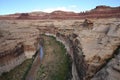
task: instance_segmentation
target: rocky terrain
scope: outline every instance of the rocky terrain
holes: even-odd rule
[[[119,46],[120,46],[120,7],[114,8],[102,6],[99,6],[89,12],[75,14],[72,12],[68,13],[64,11],[64,15],[69,15],[63,18],[68,19],[66,20],[62,20],[63,16],[61,11],[58,11],[48,14],[47,13],[40,15],[38,13],[34,13],[32,14],[33,16],[36,14],[39,16],[49,15],[51,16],[45,16],[44,18],[40,17],[38,18],[42,19],[46,19],[44,20],[39,20],[36,18],[31,18],[30,15],[25,13],[20,15],[16,17],[13,14],[11,19],[9,16],[0,17],[0,19],[4,19],[5,20],[0,20],[0,74],[4,72],[9,71],[15,67],[17,65],[21,64],[25,59],[30,58],[35,54],[39,47],[39,42],[40,34],[52,35],[52,36],[56,37],[58,41],[62,42],[67,50],[68,55],[71,57],[72,63],[72,68],[71,72],[72,76],[71,80],[119,80],[120,78],[120,55],[119,57],[120,50]],[[68,17],[73,14],[74,14],[75,19],[72,17],[74,16]],[[84,16],[75,17],[78,15],[83,15],[84,13]],[[101,15],[99,15],[99,12],[101,12]],[[90,19],[85,19],[85,18],[89,18]],[[27,19],[31,19],[32,20],[27,20]],[[36,19],[38,20],[33,20]]]
[[[68,19],[66,20],[71,19],[78,19],[93,18],[109,18],[120,17],[120,6],[118,7],[103,6],[97,6],[97,7],[89,11],[82,12],[78,13],[72,12],[60,11],[60,10],[49,13],[43,12],[38,12],[24,13],[19,13],[7,15],[0,16],[1,21],[2,20],[5,19],[3,20],[10,19],[8,20],[15,19],[27,19],[31,20],[29,19],[33,20],[34,18],[34,20],[38,19],[36,20],[43,19]]]

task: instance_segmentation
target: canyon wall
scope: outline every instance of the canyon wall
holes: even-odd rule
[[[108,59],[108,63],[105,65],[103,65],[101,69],[95,74],[91,80],[104,80],[102,79],[109,80],[119,80],[120,79],[119,74],[120,76],[120,47],[119,47],[114,51],[114,55],[109,61]]]
[[[72,75],[71,80],[83,80],[86,75],[87,64],[85,63],[81,48],[79,42],[77,38],[77,35],[75,34],[66,35],[58,33],[56,35],[57,42],[58,41],[62,42],[65,46],[66,50],[67,48],[67,53],[70,57],[70,59],[72,62],[71,67],[72,67],[70,72],[71,72]]]
[[[40,34],[45,34],[45,33],[50,35],[51,34],[56,37],[58,41],[62,42],[65,46],[73,62],[72,63],[72,70],[73,80],[86,79],[84,80],[96,79],[97,74],[101,74],[99,72],[103,66],[104,65],[108,63],[109,64],[107,61],[111,58],[112,58],[116,49],[120,44],[120,19],[118,18],[113,18],[109,19],[101,19],[73,20],[18,20],[1,20],[0,23],[0,51],[2,51],[0,54],[1,55],[5,57],[5,60],[3,61],[7,61],[7,55],[11,54],[13,53],[9,53],[9,54],[3,51],[9,50],[8,51],[8,53],[11,49],[13,51],[17,46],[15,45],[22,44],[20,47],[23,45],[24,49],[23,50],[25,54],[26,57],[28,58],[32,57],[37,49],[38,43],[39,42],[38,40],[40,36]],[[114,68],[117,69],[119,73],[119,69],[118,68]],[[118,59],[115,60],[118,61]],[[116,78],[113,79],[116,80]]]
[[[101,69],[102,66],[108,63],[107,61],[114,55],[114,52],[116,49],[120,44],[120,27],[119,27],[120,25],[119,20],[109,19],[110,20],[102,19],[94,22],[92,28],[81,26],[82,29],[77,30],[75,33],[80,35],[79,36],[78,38],[81,44],[81,49],[82,47],[83,55],[86,57],[84,58],[87,64],[88,64],[88,68],[86,74],[86,80],[90,80],[96,73],[97,71],[98,73],[99,69]],[[116,79],[114,78],[114,80],[118,80]]]
[[[13,48],[15,49],[10,49],[3,52],[0,52],[0,75],[4,72],[8,72],[12,69],[13,69],[20,64],[26,59],[26,57],[24,53],[24,49],[22,44],[18,44]]]
[[[35,35],[35,33],[31,35],[31,30],[30,33],[28,29],[26,32],[25,28],[21,30],[21,28],[19,27],[17,27],[17,25],[21,26],[21,24],[17,24],[16,26],[16,24],[13,20],[12,23],[9,21],[0,21],[0,75],[4,72],[8,72],[13,69],[17,66],[21,64],[22,62],[28,58],[32,58],[32,57],[35,53],[38,46],[37,43],[38,45],[37,36],[38,38],[37,34],[35,37],[32,35]],[[32,36],[34,37],[31,37]]]

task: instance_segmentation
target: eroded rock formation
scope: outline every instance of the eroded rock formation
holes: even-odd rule
[[[109,68],[107,72],[104,72],[104,68],[102,68],[103,66],[104,65],[108,63],[108,65],[111,65],[111,59],[109,64],[109,62],[106,62],[113,56],[116,49],[120,44],[120,21],[119,17],[117,18],[113,18],[93,19],[89,19],[85,18],[88,20],[83,19],[79,20],[29,20],[0,20],[0,56],[3,58],[0,58],[1,63],[6,64],[4,65],[0,65],[0,74],[4,72],[8,71],[21,63],[27,58],[31,58],[35,53],[38,48],[38,46],[40,34],[45,34],[49,35],[51,34],[54,36],[64,44],[72,60],[72,80],[91,80],[89,79],[97,80],[96,76],[98,76],[101,72],[102,70],[105,74],[111,72],[111,68],[110,70]],[[115,75],[111,74],[107,75],[106,79],[108,79],[112,76],[113,79],[116,80],[120,77],[119,76],[115,77]],[[116,67],[112,68],[113,71],[117,69],[117,74],[119,74],[119,70],[118,67],[120,66],[114,66]],[[120,57],[118,57],[114,59],[118,62],[119,58]],[[101,79],[102,75],[101,77],[97,79]],[[6,67],[7,68],[9,69],[7,71]],[[107,64],[105,67],[106,70],[106,68]],[[99,9],[99,8],[100,7],[96,8]],[[101,12],[101,7],[100,10]]]
[[[118,47],[115,51],[113,56],[109,61],[108,59],[108,63],[106,65],[102,65],[104,66],[96,73],[92,79],[93,80],[119,80],[120,79],[119,74],[120,76],[120,47]]]
[[[116,7],[102,6],[97,6],[96,8],[89,11],[77,13],[72,12],[58,11],[60,10],[49,13],[41,12],[23,13],[20,13],[8,15],[2,16],[0,16],[0,19],[3,19],[1,20],[6,19],[25,19],[29,20],[27,19],[31,20],[34,20],[39,19],[37,20],[41,19],[39,20],[44,19],[67,19],[65,20],[70,19],[78,19],[93,18],[112,18],[117,17],[115,18],[119,17],[120,19],[120,7]]]

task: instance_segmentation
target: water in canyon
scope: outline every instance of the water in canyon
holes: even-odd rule
[[[36,76],[36,80],[67,80],[69,78],[70,70],[70,65],[69,58],[66,53],[66,50],[63,44],[57,41],[56,40],[54,37],[43,36],[44,40],[44,44],[43,47],[40,47],[40,58],[42,59],[39,59],[43,61],[41,62],[39,70],[37,72]],[[44,51],[43,49],[44,47]]]
[[[30,60],[25,61],[25,62],[18,66],[14,69],[9,72],[6,73],[0,77],[0,80],[68,80],[69,77],[71,73],[70,65],[70,61],[66,51],[65,46],[61,43],[57,41],[56,40],[54,37],[48,36],[42,36],[44,40],[44,43],[41,45],[40,46],[39,50],[34,58]],[[24,68],[24,73],[23,71]],[[13,74],[10,74],[11,73]],[[21,76],[18,76],[19,75]]]

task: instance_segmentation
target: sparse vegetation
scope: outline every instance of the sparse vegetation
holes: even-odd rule
[[[56,38],[52,36],[46,37],[48,36],[44,36],[45,41],[44,44],[45,48],[44,46],[45,51],[45,55],[43,61],[40,66],[40,68],[37,75],[37,79],[35,80],[44,80],[42,79],[47,80],[67,80],[67,79],[69,75],[70,67],[69,68],[70,62],[69,57],[67,56],[65,47],[64,46],[61,42],[57,41],[56,42]]]
[[[3,73],[1,77],[0,76],[0,80],[24,80],[27,73],[28,72],[33,60],[31,59],[27,59],[29,60],[26,60],[21,64],[9,72]]]
[[[38,71],[37,72],[36,79],[34,80],[43,80],[41,79],[48,80],[67,80],[69,76],[70,70],[69,72],[70,68],[70,61],[68,56],[67,56],[65,47],[61,42],[57,41],[56,42],[56,38],[52,36],[47,36],[43,35],[44,41],[44,52],[45,54],[42,62]],[[27,76],[28,72],[30,69],[34,59],[29,59],[27,60],[26,60],[21,64],[9,72],[7,72],[3,74],[2,75],[0,78],[0,80],[25,80],[26,76]]]

